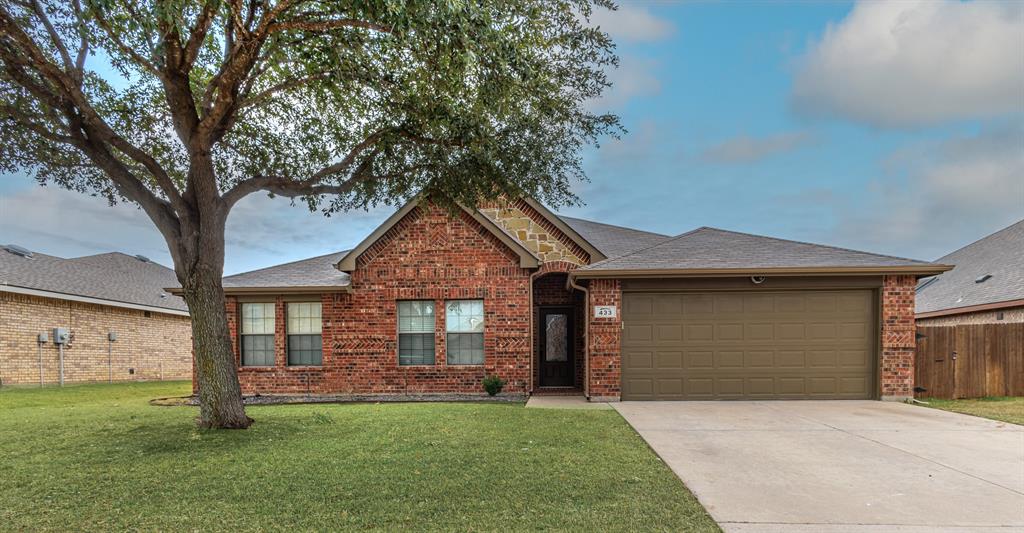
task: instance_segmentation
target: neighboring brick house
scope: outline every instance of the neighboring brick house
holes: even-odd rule
[[[187,308],[181,299],[165,292],[164,287],[178,283],[172,270],[138,256],[112,253],[67,259],[31,252],[16,246],[0,247],[0,385],[61,383],[61,351],[54,341],[54,328],[64,328],[69,334],[68,342],[63,345],[63,383],[174,379],[188,379],[192,374],[191,327]],[[45,334],[46,342],[40,342],[40,334]]]
[[[924,326],[938,326],[970,324],[1024,323],[1024,219],[943,257],[936,262],[954,266],[950,271],[921,280],[917,288],[916,317],[918,324]]]
[[[453,214],[419,198],[407,204],[352,250],[226,277],[227,306],[242,387],[246,393],[480,393],[483,376],[493,374],[507,380],[506,392],[576,394],[599,400],[698,399],[906,398],[913,394],[914,296],[917,278],[948,270],[943,265],[707,228],[702,228],[673,237],[560,216],[531,200],[495,203]]]

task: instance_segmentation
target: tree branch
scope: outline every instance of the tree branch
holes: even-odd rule
[[[5,115],[22,126],[43,138],[55,142],[69,145],[74,143],[74,139],[69,136],[59,134],[51,130],[43,125],[33,121],[25,115],[16,107],[4,104],[0,104],[0,115]]]
[[[226,205],[231,206],[243,197],[259,190],[272,190],[283,196],[289,196],[278,191],[288,189],[294,191],[296,196],[301,196],[303,191],[319,186],[323,180],[331,176],[339,174],[349,169],[360,155],[375,145],[389,130],[382,129],[374,132],[352,148],[344,158],[335,164],[326,166],[309,177],[301,180],[278,176],[258,176],[242,181],[237,184],[223,196]],[[368,162],[372,160],[372,156],[365,159],[359,167],[369,167]]]
[[[344,18],[346,19],[326,20],[308,20],[298,19],[270,24],[266,33],[274,33],[292,30],[299,30],[315,32],[321,32],[341,28],[359,28],[372,30],[384,33],[393,33],[393,28],[367,21],[356,19]]]
[[[97,8],[94,11],[94,17],[97,24],[104,32],[118,50],[132,59],[135,63],[151,73],[159,79],[164,79],[161,71],[153,64],[151,60],[144,57],[121,40],[117,32],[111,27],[109,23],[103,16],[101,10]]]
[[[203,9],[198,17],[195,25],[191,31],[189,38],[184,48],[183,60],[184,66],[190,69],[198,55],[216,13],[220,6],[220,0],[207,0],[204,4]]]
[[[73,64],[68,51],[59,35],[56,31],[44,9],[37,0],[32,0],[31,5],[32,10],[44,26],[51,41],[57,50],[66,68],[70,70],[74,68]]]
[[[329,78],[335,73],[331,72],[322,72],[306,76],[289,78],[262,91],[254,95],[246,97],[243,91],[243,97],[238,105],[239,110],[262,103],[278,93],[284,91],[300,87],[312,82]]]

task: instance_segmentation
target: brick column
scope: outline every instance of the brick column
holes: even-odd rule
[[[915,289],[917,281],[914,276],[900,275],[884,276],[881,300],[881,396],[883,400],[892,400],[901,401],[913,397],[915,348],[916,344],[915,312]]]
[[[619,401],[621,394],[621,306],[622,298],[620,280],[595,279],[591,281],[589,287],[590,301],[588,333],[589,353],[588,370],[589,394],[591,401]],[[617,307],[615,318],[594,318],[593,307],[599,305],[609,305]]]

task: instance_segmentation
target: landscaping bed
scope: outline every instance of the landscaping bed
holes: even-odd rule
[[[529,398],[526,394],[512,393],[504,393],[493,396],[485,394],[432,393],[428,394],[322,394],[296,395],[275,394],[261,395],[244,395],[243,400],[245,405],[321,404],[338,403],[394,403],[417,402],[478,402],[523,403]],[[198,397],[193,396],[158,398],[151,401],[152,405],[169,406],[198,406]]]

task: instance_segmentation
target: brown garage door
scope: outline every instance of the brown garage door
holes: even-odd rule
[[[875,396],[875,327],[873,295],[870,290],[810,291],[775,292],[625,293],[623,308],[622,368],[623,400],[804,399],[869,399]]]

